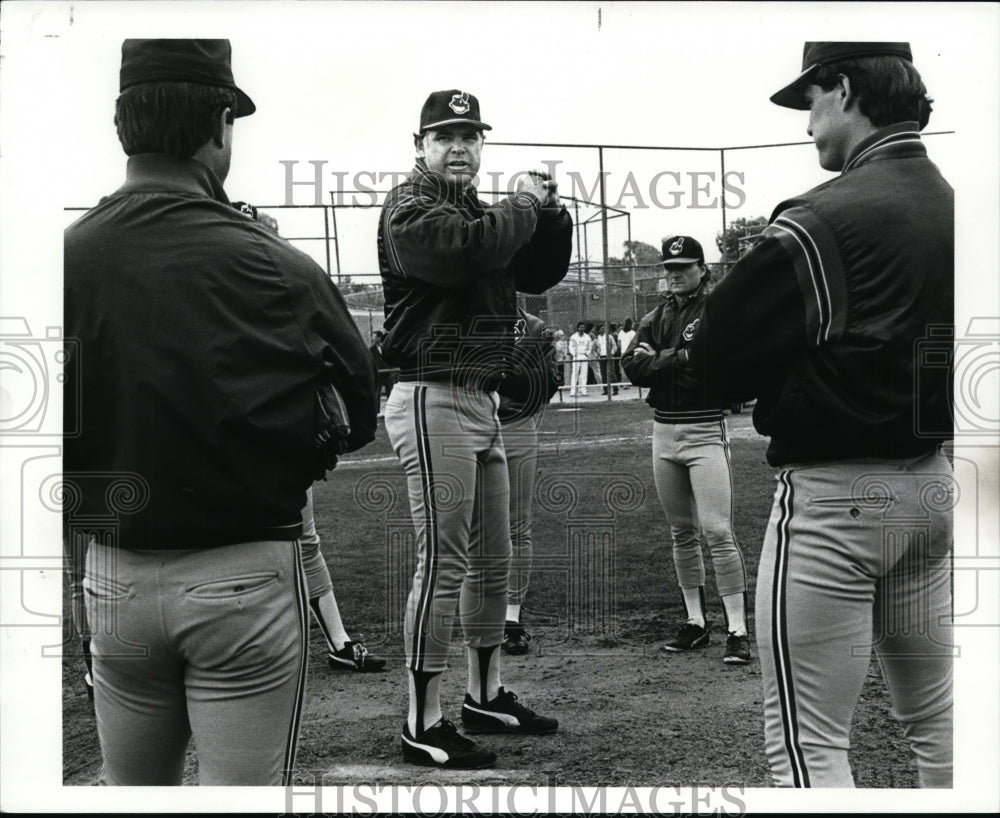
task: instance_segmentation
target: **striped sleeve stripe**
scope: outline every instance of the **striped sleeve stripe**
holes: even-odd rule
[[[805,303],[807,330],[814,339],[817,346],[842,336],[846,323],[846,287],[844,270],[837,245],[831,231],[815,213],[805,207],[796,207],[782,212],[764,232],[764,236],[776,238],[791,258]]]
[[[918,131],[902,131],[887,136],[869,146],[852,159],[844,168],[845,172],[857,166],[873,152],[890,145],[894,145],[904,143],[918,143],[923,144]]]
[[[810,780],[802,748],[799,742],[793,671],[789,651],[787,613],[787,579],[789,551],[789,528],[794,509],[794,492],[791,479],[792,471],[780,472],[778,480],[781,487],[780,508],[780,517],[777,523],[777,540],[771,602],[772,612],[771,634],[775,666],[775,674],[782,720],[785,746],[795,787],[810,787]]]

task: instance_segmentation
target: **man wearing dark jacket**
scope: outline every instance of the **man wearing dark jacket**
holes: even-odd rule
[[[939,447],[952,436],[950,393],[954,290],[954,192],[928,157],[918,132],[928,123],[930,104],[907,43],[879,42],[806,42],[801,76],[771,98],[777,105],[807,111],[821,166],[840,175],[776,208],[761,240],[709,296],[692,348],[682,353],[711,396],[723,401],[758,398],[753,419],[758,432],[771,437],[767,457],[781,472],[762,551],[756,595],[757,634],[765,687],[766,750],[774,779],[781,786],[854,786],[848,759],[850,720],[875,647],[892,698],[893,712],[914,752],[921,786],[950,787],[952,779],[952,662],[951,629],[952,469]]]
[[[543,410],[562,383],[562,364],[556,360],[553,334],[539,317],[520,310],[521,320],[516,327],[516,336],[510,371],[499,387],[500,406],[498,410],[507,462],[510,491],[510,536],[512,553],[502,649],[509,655],[522,655],[529,651],[530,636],[521,622],[521,609],[528,590],[533,557],[532,526],[533,501],[537,474],[539,427]]]
[[[417,165],[408,179],[388,194],[378,231],[379,260],[385,295],[385,361],[400,368],[399,380],[384,410],[389,438],[406,471],[416,539],[417,565],[405,617],[405,646],[411,704],[401,739],[404,760],[421,765],[471,768],[493,765],[496,755],[457,733],[454,723],[443,717],[440,701],[441,673],[445,670],[457,605],[465,638],[469,677],[461,721],[467,732],[547,733],[557,729],[557,720],[536,715],[500,684],[499,649],[503,633],[510,549],[508,525],[508,478],[497,410],[497,388],[508,370],[517,327],[516,291],[540,293],[562,280],[568,270],[572,222],[558,198],[554,181],[526,174],[515,194],[488,208],[481,203],[472,184],[480,164],[485,124],[480,120],[478,100],[466,91],[433,92],[424,104],[415,141]]]
[[[672,556],[687,615],[676,636],[662,647],[671,654],[708,647],[711,627],[705,608],[705,570],[701,538],[710,551],[715,574],[715,583],[723,604],[727,635],[723,662],[739,666],[751,660],[746,613],[746,578],[743,557],[733,529],[733,500],[728,435],[721,403],[706,400],[704,388],[691,369],[679,363],[678,355],[692,343],[706,305],[708,275],[701,244],[689,236],[672,236],[662,243],[662,262],[669,293],[663,301],[640,321],[639,329],[621,364],[633,385],[650,388],[646,400],[654,410],[652,449],[654,483],[670,529]]]
[[[93,639],[95,704],[105,783],[125,785],[181,784],[186,745],[194,733],[202,785],[277,785],[290,781],[303,696],[308,609],[299,546],[307,488],[335,463],[337,455],[373,440],[376,420],[375,380],[370,357],[337,289],[313,261],[230,204],[222,186],[229,170],[235,118],[253,114],[255,106],[233,81],[228,40],[126,40],[122,47],[121,86],[115,120],[128,161],[125,184],[67,229],[65,236],[65,312],[67,337],[76,339],[78,359],[68,366],[67,416],[82,432],[65,443],[67,537],[88,543],[84,584]]]

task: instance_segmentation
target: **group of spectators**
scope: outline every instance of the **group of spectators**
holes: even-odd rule
[[[628,349],[636,334],[633,319],[629,316],[621,324],[611,323],[605,328],[604,322],[581,321],[577,323],[575,332],[568,338],[562,329],[550,327],[548,331],[554,340],[555,356],[562,374],[562,384],[571,385],[570,396],[587,395],[587,385],[602,386],[602,394],[607,395],[610,386],[613,395],[618,395],[620,383],[622,388],[627,389],[631,386],[622,382],[621,358]],[[379,373],[380,387],[387,400],[397,376],[395,371],[389,367],[382,355],[382,343],[386,335],[382,330],[375,330],[370,350]]]
[[[561,329],[554,330],[556,359],[562,365],[565,384],[570,384],[570,396],[587,395],[587,384],[602,385],[602,393],[607,395],[609,387],[617,395],[622,377],[620,359],[635,337],[632,318],[626,318],[622,324],[610,323],[606,329],[603,322],[593,322],[581,321],[577,323],[575,332],[567,339]]]

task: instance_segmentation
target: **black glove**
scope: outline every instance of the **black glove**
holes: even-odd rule
[[[333,470],[337,464],[339,455],[347,450],[350,426],[347,410],[343,400],[333,383],[325,382],[317,385],[315,392],[317,404],[317,431],[314,439],[319,459],[319,479],[324,478],[327,471]]]

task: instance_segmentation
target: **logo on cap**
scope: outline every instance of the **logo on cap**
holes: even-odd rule
[[[671,245],[669,248],[669,252],[673,255],[679,255],[683,251],[684,239],[683,237],[678,237]]]
[[[463,115],[469,112],[470,108],[468,92],[461,92],[463,93],[453,95],[451,101],[449,102],[449,106],[456,114]]]

